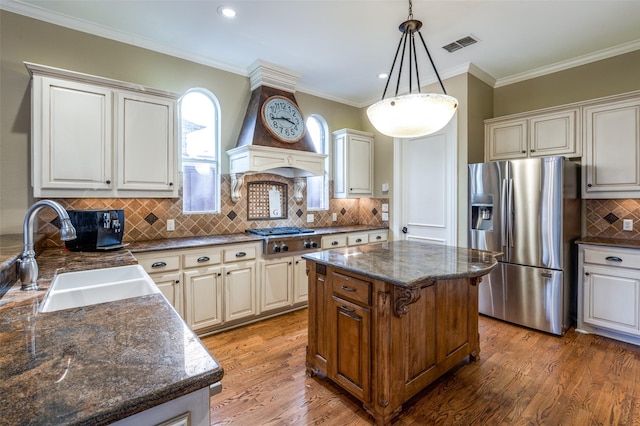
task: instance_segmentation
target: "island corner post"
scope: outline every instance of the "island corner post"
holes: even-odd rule
[[[481,275],[454,277],[447,279],[426,278],[409,286],[402,286],[324,262],[320,263],[307,257],[307,266],[309,282],[309,317],[306,365],[308,375],[328,378],[361,401],[365,410],[374,418],[376,425],[389,425],[401,411],[404,403],[467,357],[472,361],[477,360],[480,352],[478,326],[478,284],[481,280]],[[493,265],[485,270],[487,274]]]

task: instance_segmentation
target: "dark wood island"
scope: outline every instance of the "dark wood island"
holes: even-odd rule
[[[326,251],[306,255],[309,283],[309,321],[307,357],[307,371],[309,375],[327,377],[359,399],[378,425],[387,425],[402,411],[402,404],[468,356],[474,361],[479,355],[477,283],[496,266],[495,253],[410,241],[395,241]]]

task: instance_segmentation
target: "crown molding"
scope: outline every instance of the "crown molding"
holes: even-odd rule
[[[640,49],[640,40],[636,40],[585,55],[563,61],[547,66],[499,79],[495,83],[494,88],[497,88],[539,77],[573,68],[579,66],[606,59]]]

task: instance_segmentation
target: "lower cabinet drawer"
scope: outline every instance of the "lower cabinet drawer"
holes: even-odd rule
[[[226,263],[246,260],[255,259],[256,257],[256,247],[242,247],[240,248],[232,248],[224,249],[223,253],[223,261]]]
[[[384,242],[388,240],[388,231],[384,230],[386,231],[374,232],[370,233],[369,236],[369,242],[371,243],[380,242]]]
[[[172,255],[160,256],[156,253],[151,256],[146,256],[143,254],[134,254],[139,264],[150,274],[162,272],[173,271],[180,269],[180,255]]]
[[[343,235],[331,235],[322,237],[321,244],[322,249],[327,249],[343,247],[347,246],[347,237]]]
[[[600,249],[592,248],[584,248],[584,262],[587,263],[602,265],[627,268],[640,269],[640,250],[608,249],[604,248]]]
[[[213,248],[215,249],[202,250],[200,251],[194,251],[187,253],[183,254],[183,262],[184,268],[200,267],[220,264],[222,259],[221,250]]]
[[[334,295],[342,298],[368,307],[370,304],[370,283],[359,279],[348,276],[335,272],[332,273],[332,290]]]
[[[369,241],[369,235],[367,234],[356,234],[354,235],[349,235],[347,238],[347,242],[348,246],[358,245],[363,244],[367,244]]]

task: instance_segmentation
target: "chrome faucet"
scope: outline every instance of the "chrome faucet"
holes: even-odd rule
[[[38,212],[46,206],[50,207],[55,210],[61,220],[60,236],[62,241],[72,240],[76,238],[76,231],[72,224],[67,211],[57,202],[50,200],[41,200],[34,203],[27,211],[24,219],[23,230],[23,235],[24,247],[20,262],[19,274],[21,282],[21,290],[37,290],[38,266],[35,258],[34,243],[34,223]]]

